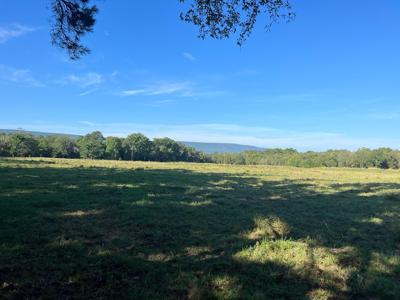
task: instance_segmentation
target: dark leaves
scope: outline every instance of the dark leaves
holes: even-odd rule
[[[74,60],[78,59],[83,55],[88,54],[91,50],[81,44],[81,37],[88,32],[92,32],[95,21],[95,15],[99,9],[94,5],[89,5],[89,0],[52,0],[52,8],[54,15],[54,22],[51,34],[52,39],[52,43],[68,51],[70,58]]]
[[[229,38],[233,33],[240,32],[237,41],[238,45],[242,45],[251,33],[259,15],[264,12],[268,17],[267,29],[274,23],[278,22],[281,19],[292,20],[294,16],[289,0],[178,0],[181,2],[190,3],[188,9],[180,15],[182,20],[193,24],[199,27],[199,37],[203,39],[208,36],[217,39]],[[53,44],[67,50],[71,59],[75,60],[91,51],[81,43],[81,37],[88,32],[92,32],[95,21],[95,16],[98,11],[97,6],[89,4],[91,0],[51,0],[54,17],[54,22],[51,35]]]
[[[290,4],[288,0],[180,0],[180,2],[192,2],[186,12],[181,13],[180,17],[184,21],[191,23],[199,27],[199,37],[203,39],[208,36],[217,39],[229,38],[230,36],[238,31],[239,35],[237,41],[238,45],[242,45],[251,33],[260,13],[267,13],[269,21],[266,26],[267,29],[274,23],[281,19],[291,20],[295,17]]]

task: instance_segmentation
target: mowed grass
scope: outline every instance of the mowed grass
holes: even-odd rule
[[[0,298],[91,299],[113,298],[152,299],[400,299],[400,172],[392,170],[328,169],[306,169],[283,167],[213,165],[209,164],[125,162],[52,159],[0,159]]]

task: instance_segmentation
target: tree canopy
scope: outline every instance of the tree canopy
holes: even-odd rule
[[[83,55],[87,54],[91,51],[81,43],[81,37],[87,33],[92,32],[96,20],[95,16],[98,10],[96,5],[91,5],[89,0],[52,0],[52,9],[54,16],[51,35],[52,41],[53,44],[67,51],[71,59],[78,59]]]
[[[175,161],[248,165],[269,165],[303,167],[338,167],[363,168],[400,169],[400,150],[385,148],[374,149],[362,148],[354,152],[346,150],[329,150],[321,152],[308,151],[300,152],[294,149],[268,149],[261,151],[246,151],[238,153],[222,153],[206,154],[184,144],[168,138],[156,138],[152,140],[140,133],[133,133],[124,138],[110,136],[105,139],[99,131],[95,131],[77,139],[62,135],[36,136],[23,132],[19,132],[12,134],[0,134],[0,157],[34,157],[79,158],[125,160],[159,161],[166,162]]]
[[[86,135],[78,140],[77,143],[79,145],[80,153],[83,158],[95,159],[99,159],[104,158],[106,151],[106,146],[105,139],[101,133],[102,132],[96,131]]]
[[[111,159],[118,160],[123,158],[123,148],[122,141],[120,138],[111,136],[106,138],[106,157]]]
[[[267,15],[266,29],[269,29],[273,23],[277,22],[281,19],[291,20],[295,17],[289,0],[178,0],[183,4],[187,4],[186,9],[180,13],[180,17],[182,21],[190,23],[198,27],[199,32],[198,36],[203,39],[209,37],[216,39],[225,39],[238,32],[237,44],[242,45],[251,33],[258,18],[262,14]],[[81,38],[86,34],[93,31],[96,20],[96,16],[98,9],[93,0],[50,0],[53,14],[52,30],[51,35],[53,44],[67,51],[70,58],[74,60],[78,59],[83,55],[90,53],[90,49],[81,43]]]
[[[128,135],[125,139],[124,138],[123,144],[126,150],[125,156],[127,160],[146,160],[150,158],[151,148],[151,142],[147,137],[140,133],[136,133]]]
[[[35,136],[29,133],[23,132],[18,132],[10,134],[0,133],[0,157],[34,157],[75,158],[101,159],[124,160],[159,161],[176,161],[199,162],[211,162],[211,158],[203,153],[185,145],[168,138],[156,139],[152,140],[140,133],[133,133],[124,138],[110,136],[105,139],[100,131],[96,131],[78,138],[78,139],[64,135]]]

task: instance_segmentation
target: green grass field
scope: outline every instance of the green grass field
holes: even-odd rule
[[[257,166],[232,166],[205,164],[125,162],[51,159],[0,159],[0,298],[35,299],[107,298],[156,299],[400,299],[400,172],[391,170],[329,169],[309,169]]]

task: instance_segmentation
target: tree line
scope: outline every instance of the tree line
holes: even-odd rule
[[[338,167],[361,168],[369,168],[396,169],[400,168],[400,151],[387,148],[381,148],[373,150],[366,148],[362,148],[354,152],[346,150],[330,150],[322,152],[316,152],[312,151],[304,152],[299,152],[294,149],[269,149],[262,151],[246,151],[239,153],[224,153],[212,155],[212,161],[224,164],[255,165],[272,165],[283,166],[306,167]]]
[[[152,161],[171,162],[178,161],[246,165],[269,165],[303,167],[338,167],[363,168],[400,169],[400,151],[387,148],[381,148],[373,150],[366,148],[362,148],[354,152],[346,150],[330,150],[322,152],[300,152],[294,149],[267,149],[263,151],[246,151],[238,153],[217,153],[209,155],[168,138],[156,138],[152,140],[140,133],[133,133],[124,138],[110,136],[105,138],[99,130],[78,138],[74,138],[64,135],[36,136],[23,132],[8,134],[0,134],[0,156],[7,157],[40,157],[73,158]]]
[[[112,136],[105,138],[99,130],[78,138],[74,138],[63,135],[37,136],[28,133],[20,132],[9,134],[0,134],[0,156],[6,157],[43,157],[66,158],[104,159],[121,160],[130,160],[153,161],[169,162],[176,161],[199,162],[210,162],[210,158],[203,153],[169,138],[156,138],[152,140],[140,133],[133,133],[124,138],[114,137]]]

